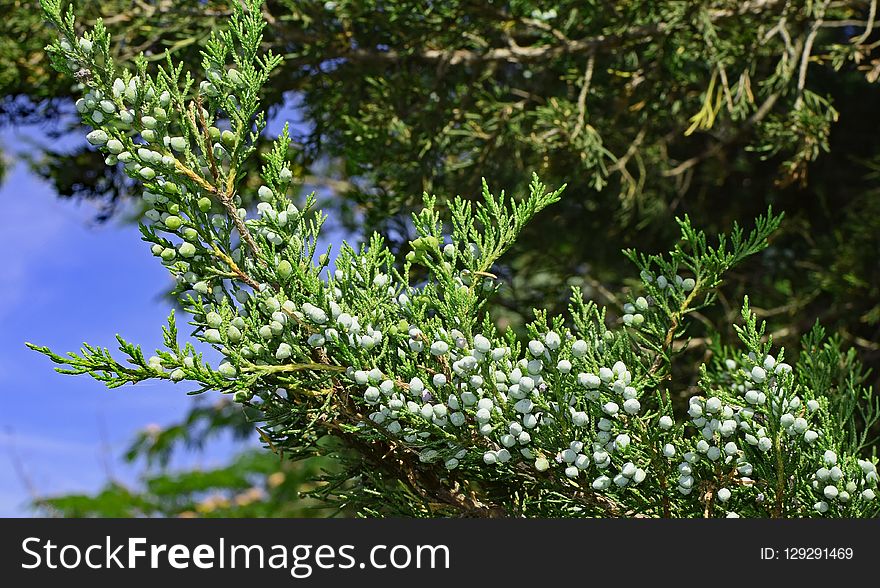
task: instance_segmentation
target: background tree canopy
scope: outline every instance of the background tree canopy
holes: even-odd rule
[[[303,187],[322,187],[323,205],[338,209],[355,235],[380,229],[398,251],[413,237],[408,213],[426,191],[446,200],[455,195],[476,196],[483,175],[511,193],[523,193],[529,172],[536,171],[548,185],[569,184],[562,202],[534,220],[507,259],[498,323],[517,329],[535,306],[561,312],[573,284],[582,285],[588,295],[612,305],[633,274],[619,254],[624,247],[661,252],[673,243],[678,229],[673,217],[688,215],[711,234],[756,216],[770,206],[787,214],[783,228],[764,255],[735,273],[722,291],[721,310],[705,317],[687,353],[709,354],[715,330],[734,321],[743,292],[749,291],[756,314],[768,321],[775,341],[792,347],[817,319],[855,348],[870,367],[880,364],[880,211],[877,183],[880,155],[877,78],[880,74],[876,0],[808,1],[588,1],[555,2],[463,0],[428,2],[364,0],[331,2],[286,0],[265,2],[268,45],[286,58],[262,99],[276,110],[293,106],[300,117],[293,154]],[[4,124],[53,119],[70,107],[71,84],[50,69],[43,48],[54,34],[42,23],[37,1],[5,1],[0,50],[0,120]],[[142,52],[155,63],[167,49],[183,60],[195,61],[209,32],[230,13],[227,1],[80,2],[76,11],[87,18],[104,16],[121,60]],[[84,146],[75,152],[45,151],[31,156],[31,168],[54,183],[61,196],[100,201],[100,217],[109,217],[128,194],[131,182],[121,173],[106,175],[102,155]],[[53,505],[68,514],[103,514],[63,499]],[[148,514],[190,512],[185,507],[142,507]],[[694,374],[677,374],[683,394],[694,381]]]

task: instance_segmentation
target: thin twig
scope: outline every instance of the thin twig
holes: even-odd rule
[[[705,160],[718,154],[725,148],[737,140],[756,124],[762,120],[772,109],[779,97],[779,94],[774,92],[768,96],[756,112],[739,127],[734,135],[727,139],[716,142],[703,152],[686,160],[672,169],[662,171],[663,177],[671,177],[679,175]]]
[[[867,23],[865,30],[854,42],[854,44],[859,45],[865,42],[872,32],[874,23],[876,16],[877,0],[871,0],[871,1]]]
[[[595,62],[595,51],[592,51],[588,58],[584,73],[582,85],[577,104],[578,110],[578,119],[575,128],[572,133],[571,138],[573,140],[579,135],[585,126],[586,118],[586,100],[589,90]]]
[[[224,261],[230,268],[235,275],[245,283],[256,290],[259,290],[259,284],[238,266],[232,258],[226,254],[213,242],[212,245],[214,255]]]
[[[564,55],[591,52],[597,49],[618,47],[630,41],[641,41],[666,32],[670,27],[665,23],[635,28],[621,35],[598,35],[552,45],[523,46],[518,45],[494,48],[483,51],[464,49],[441,50],[431,49],[415,53],[402,53],[394,50],[381,52],[365,49],[346,50],[338,56],[351,60],[372,61],[387,61],[396,62],[406,58],[428,61],[443,61],[453,65],[463,65],[479,63],[502,62],[524,63],[554,59]]]
[[[619,171],[624,169],[631,158],[637,151],[645,137],[646,133],[645,127],[642,127],[639,131],[636,136],[630,144],[625,154],[611,165],[609,168],[609,172]]]
[[[195,107],[197,109],[198,119],[201,125],[206,147],[206,154],[215,183],[219,183],[220,177],[213,152],[212,140],[210,136],[207,123],[204,114],[204,110],[202,105],[201,94],[197,94],[195,100],[196,100]],[[194,105],[191,102],[191,110]]]
[[[817,14],[819,15],[813,23],[805,42],[801,57],[797,88],[798,96],[794,105],[795,110],[799,110],[802,106],[803,102],[803,93],[806,82],[806,77],[814,40],[824,21],[823,16],[829,2],[830,1],[826,0],[821,9],[817,9]]]
[[[295,364],[263,365],[250,365],[242,368],[242,372],[257,372],[263,374],[268,374],[286,372],[309,371],[321,371],[342,372],[346,371],[346,367],[325,364],[323,363],[299,363]]]

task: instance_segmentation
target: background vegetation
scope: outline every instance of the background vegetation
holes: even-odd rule
[[[876,1],[852,1],[540,2],[454,0],[433,4],[401,0],[320,2],[287,0],[266,2],[267,43],[286,58],[262,99],[276,110],[293,107],[301,118],[293,151],[304,190],[320,187],[324,205],[341,211],[352,233],[379,228],[397,248],[412,238],[408,214],[424,190],[443,198],[478,195],[481,175],[512,192],[523,193],[522,180],[535,170],[549,186],[569,183],[564,200],[533,221],[508,259],[497,323],[517,329],[535,306],[561,311],[572,284],[581,284],[589,296],[613,306],[631,273],[618,252],[625,247],[662,252],[674,242],[677,226],[672,218],[686,214],[711,233],[752,218],[770,206],[787,214],[781,231],[761,258],[737,269],[723,290],[719,312],[705,316],[686,353],[709,354],[715,331],[735,321],[742,293],[748,292],[759,316],[768,320],[774,339],[792,349],[817,318],[875,369],[880,361],[880,202],[877,190],[880,142],[876,141],[880,35],[875,32]],[[284,515],[297,492],[297,471],[285,473],[285,483],[273,485],[281,464],[250,455],[216,472],[169,478],[160,455],[175,444],[205,440],[191,430],[200,422],[205,432],[232,427],[253,435],[244,415],[222,405],[198,407],[178,428],[144,434],[131,453],[155,458],[141,493],[113,485],[97,497],[63,497],[46,503],[56,513],[81,515],[207,513],[205,496],[222,496],[231,503],[254,487],[252,506],[218,513]],[[71,84],[51,71],[43,51],[53,33],[41,23],[37,2],[5,1],[0,41],[0,123],[55,120],[70,107]],[[80,16],[104,16],[122,60],[143,51],[152,59],[169,49],[180,59],[195,61],[208,32],[229,15],[227,2],[132,2],[82,0],[76,4]],[[123,174],[106,175],[102,156],[84,146],[75,152],[44,151],[31,156],[32,169],[55,184],[60,196],[97,201],[100,219],[114,215],[131,187]],[[675,374],[683,397],[694,382],[694,374]],[[66,133],[63,123],[48,127],[50,132]]]

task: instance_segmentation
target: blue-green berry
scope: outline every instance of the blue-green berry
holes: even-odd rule
[[[218,368],[218,372],[224,376],[231,378],[235,376],[237,372],[236,368],[228,362],[225,362],[220,364]]]
[[[279,360],[283,360],[289,358],[292,354],[292,349],[290,345],[286,343],[282,342],[277,349],[275,353],[275,357]]]
[[[93,145],[99,146],[107,143],[109,139],[108,135],[104,130],[98,129],[92,131],[86,135],[87,141]]]

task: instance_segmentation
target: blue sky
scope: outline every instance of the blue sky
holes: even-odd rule
[[[17,163],[0,189],[0,235],[11,250],[6,252],[0,268],[0,516],[26,515],[31,492],[12,462],[17,459],[32,489],[40,494],[95,490],[107,480],[108,474],[121,481],[133,482],[138,468],[124,463],[119,458],[137,430],[151,423],[169,423],[180,417],[192,401],[183,385],[149,383],[110,391],[89,378],[62,376],[53,371],[51,362],[24,347],[24,340],[47,345],[58,351],[78,350],[83,341],[112,348],[116,332],[153,350],[161,341],[161,328],[168,311],[168,304],[159,296],[170,278],[141,242],[136,225],[116,220],[97,227],[92,221],[95,211],[86,205],[59,200],[48,185],[31,176],[25,166]],[[186,456],[180,463],[218,463],[237,448],[228,441],[220,441],[203,454]],[[0,134],[5,153],[25,130]]]
[[[0,189],[0,235],[7,248],[0,264],[0,516],[26,516],[32,491],[41,495],[96,490],[110,477],[133,484],[140,467],[124,463],[120,458],[136,431],[152,423],[167,424],[180,418],[193,401],[185,384],[149,383],[109,391],[90,378],[58,375],[46,358],[25,348],[24,341],[46,345],[59,352],[78,350],[83,342],[114,348],[116,332],[150,350],[157,348],[170,305],[159,295],[171,283],[167,273],[142,243],[136,225],[117,219],[99,226],[92,222],[96,211],[86,204],[59,200],[49,185],[30,174],[25,165],[15,162]],[[229,455],[243,448],[243,444],[220,439],[202,452],[177,457],[177,466],[221,464]],[[7,158],[41,130],[37,128],[0,130],[0,144]],[[286,109],[276,115],[269,131],[280,131],[280,120],[295,114]],[[78,135],[65,141],[83,141]]]

